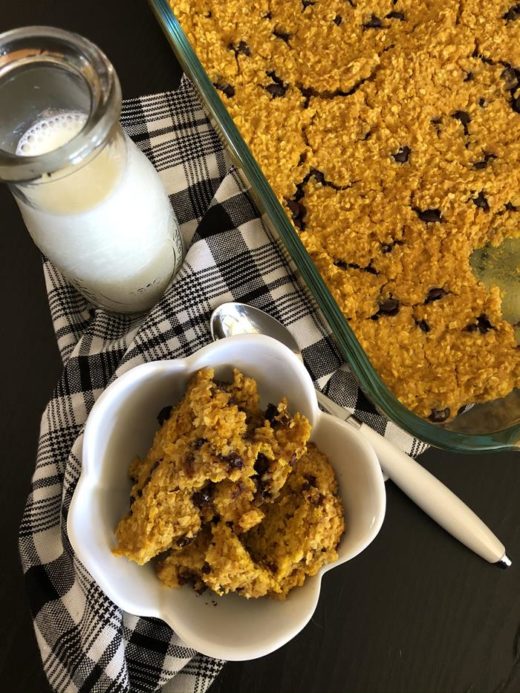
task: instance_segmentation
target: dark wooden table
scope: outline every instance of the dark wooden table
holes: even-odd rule
[[[514,566],[505,572],[486,564],[443,532],[394,487],[388,483],[388,508],[383,530],[363,555],[325,577],[320,602],[313,619],[300,635],[276,653],[256,661],[228,664],[211,688],[212,693],[517,693],[520,689],[520,503],[520,455],[513,453],[461,457],[430,449],[422,462],[471,506],[505,542]],[[1,348],[1,425],[4,479],[0,487],[0,508],[4,550],[0,574],[2,623],[0,657],[2,690],[11,693],[40,693],[49,690],[42,669],[27,604],[17,550],[17,531],[34,464],[40,416],[61,369],[46,301],[39,256],[31,242],[8,190],[0,186],[0,295],[4,296]],[[77,2],[54,0],[19,2],[1,1],[0,31],[28,24],[50,24],[80,32],[98,44],[109,55],[121,79],[124,96],[129,97],[175,88],[181,73],[144,0]]]

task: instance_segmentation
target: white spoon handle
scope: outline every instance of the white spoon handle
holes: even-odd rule
[[[317,392],[318,402],[332,414],[350,422],[362,432],[372,445],[379,459],[382,469],[394,483],[436,522],[454,537],[485,560],[507,568],[511,563],[505,552],[505,547],[476,514],[442,483],[427,470],[367,425],[361,424],[345,410],[320,392]]]

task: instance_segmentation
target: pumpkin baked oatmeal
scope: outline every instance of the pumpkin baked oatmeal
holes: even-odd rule
[[[520,306],[504,315],[502,290],[497,283],[479,281],[470,263],[474,250],[520,238],[520,5],[504,0],[487,3],[476,0],[236,0],[171,0],[172,7],[221,97],[299,233],[304,244],[377,371],[402,402],[419,415],[439,423],[455,416],[463,405],[499,398],[520,385],[520,350],[515,339],[514,323],[520,322]]]
[[[284,599],[292,588],[302,585],[307,575],[315,575],[321,567],[337,558],[336,548],[344,531],[343,510],[333,469],[325,456],[309,441],[310,423],[300,414],[289,415],[285,400],[261,410],[255,381],[235,370],[230,384],[215,381],[213,369],[206,368],[197,372],[189,383],[185,397],[177,406],[160,412],[161,425],[145,458],[132,461],[129,472],[133,482],[129,514],[120,520],[115,532],[117,545],[113,553],[143,564],[153,559],[159,580],[172,588],[189,582],[198,590],[209,588],[221,595],[232,591],[249,598],[268,596]]]

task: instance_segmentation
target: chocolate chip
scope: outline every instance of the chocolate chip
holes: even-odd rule
[[[363,269],[361,270],[374,275],[379,275],[379,273],[377,269],[371,264],[373,262],[371,261],[367,266],[360,268]]]
[[[505,209],[508,211],[514,212],[518,210],[518,207],[517,207],[510,202],[507,202],[505,205]]]
[[[282,85],[276,84],[272,84],[265,87],[269,94],[274,98],[279,98],[284,96],[288,88]]]
[[[368,141],[370,138],[372,134],[372,133],[371,129],[364,134],[362,141]]]
[[[304,10],[305,9],[309,6],[311,6],[315,4],[316,3],[312,0],[302,0],[302,5]]]
[[[211,566],[206,562],[204,562],[203,567],[202,565],[201,572],[204,574],[209,574],[211,571]]]
[[[430,208],[423,210],[418,208],[413,208],[420,220],[426,223],[437,223],[442,221],[442,215],[440,210],[436,208]]]
[[[520,113],[520,96],[512,98],[511,104],[512,108],[516,113]]]
[[[482,335],[493,329],[495,329],[486,314],[482,314],[477,317],[476,323],[471,323],[464,328],[466,332],[475,332],[478,330]]]
[[[274,423],[273,422],[278,413],[278,409],[277,408],[273,403],[269,403],[267,406],[265,413],[265,417],[270,423]]]
[[[312,487],[317,487],[317,480],[315,476],[314,475],[306,474],[305,473],[304,477]]]
[[[267,74],[274,82],[264,88],[270,93],[273,98],[280,97],[284,96],[289,86],[285,84],[282,79],[278,77],[274,71],[268,71]]]
[[[171,414],[172,409],[172,405],[170,405],[162,408],[156,417],[158,422],[161,426],[168,420]]]
[[[299,157],[298,165],[301,165],[305,163],[307,159],[307,152],[302,152]]]
[[[458,121],[462,124],[464,133],[467,136],[469,133],[468,126],[471,121],[470,115],[466,111],[458,110],[451,114],[452,118]]]
[[[505,85],[506,89],[515,91],[518,87],[520,82],[520,70],[516,69],[510,65],[506,65],[500,76],[505,81]]]
[[[176,545],[178,548],[182,548],[186,546],[192,542],[194,538],[190,538],[186,536],[183,536],[176,540]]]
[[[216,82],[218,83],[214,83],[214,87],[218,90],[223,92],[228,98],[232,98],[235,94],[235,88],[231,85],[227,83],[221,82]]]
[[[292,214],[293,222],[297,228],[303,231],[305,227],[305,223],[304,219],[306,214],[306,209],[302,202],[299,202],[295,200],[286,200],[287,205]]]
[[[442,288],[438,287],[430,289],[424,302],[426,304],[428,304],[441,299],[448,293]]]
[[[441,130],[440,126],[442,122],[442,117],[434,117],[436,118],[431,118],[430,122],[434,127],[436,131],[437,136],[440,136],[441,132]]]
[[[401,21],[405,21],[406,17],[404,13],[399,11],[390,11],[386,16],[387,19],[395,19]]]
[[[288,423],[289,418],[285,412],[281,413],[279,412],[277,407],[273,404],[269,403],[266,409],[265,414],[265,419],[268,420],[273,428]]]
[[[234,51],[236,56],[243,55],[250,56],[251,54],[250,48],[246,42],[241,39],[238,44],[230,43],[228,46],[229,49]]]
[[[233,452],[228,455],[221,458],[223,461],[227,462],[230,469],[242,469],[244,465],[244,460],[237,452]]]
[[[490,212],[490,207],[486,197],[484,191],[480,191],[476,198],[472,198],[473,203],[480,209],[481,209],[485,212]]]
[[[496,155],[492,154],[493,153],[484,152],[484,157],[482,160],[478,161],[473,164],[473,168],[479,170],[485,169],[490,161],[497,158]]]
[[[477,323],[479,331],[484,334],[490,330],[495,329],[489,319],[485,314],[481,314],[477,319]]]
[[[200,508],[206,507],[211,503],[214,489],[214,485],[211,481],[210,483],[198,491],[192,494],[192,498],[191,499],[194,505]]]
[[[273,19],[272,18],[272,14],[269,10],[262,18],[269,20]]]
[[[404,164],[408,161],[411,151],[410,147],[406,146],[401,147],[397,152],[391,155],[394,160],[398,163]]]
[[[261,477],[267,472],[269,468],[271,463],[269,459],[266,455],[260,452],[258,454],[254,464],[254,468],[257,475]]]
[[[445,420],[449,418],[451,412],[449,407],[441,410],[433,408],[428,418],[433,422],[438,423],[444,422]]]
[[[286,43],[287,44],[289,44],[289,39],[291,38],[291,34],[288,33],[278,29],[275,29],[273,32],[274,36],[280,39]]]
[[[340,269],[345,270],[347,270],[349,267],[348,263],[342,260],[335,260],[333,264]]]
[[[208,441],[204,438],[197,438],[196,440],[192,442],[192,444],[193,448],[198,449],[199,449]]]
[[[502,16],[502,18],[506,21],[514,21],[520,18],[520,4],[515,4],[505,12]]]
[[[381,19],[376,15],[372,12],[371,16],[362,26],[364,30],[369,29],[379,29],[383,28],[383,24]]]
[[[474,80],[474,76],[473,72],[470,71],[466,73],[463,81],[466,82],[472,81]]]
[[[399,245],[403,245],[403,242],[399,240],[395,240],[390,243],[385,243],[381,245],[381,250],[385,255],[393,250],[395,246]]]
[[[342,21],[343,21],[341,16],[340,15],[336,15],[333,21],[337,26],[341,25]]]
[[[480,107],[484,108],[486,106],[486,102],[485,98],[481,97],[480,97],[478,102]]]
[[[391,316],[395,316],[399,312],[400,304],[398,299],[390,297],[382,301],[379,305],[379,313],[384,315]]]
[[[430,332],[431,329],[429,325],[426,320],[417,320],[416,323],[420,330],[426,333]]]

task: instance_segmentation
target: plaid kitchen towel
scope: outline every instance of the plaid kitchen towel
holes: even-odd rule
[[[313,379],[338,401],[410,453],[419,454],[423,446],[378,415],[359,390],[351,374],[274,243],[269,238],[201,107],[187,78],[175,92],[125,101],[122,114],[123,126],[157,168],[168,191],[188,248],[185,262],[161,301],[144,317],[115,316],[93,308],[62,277],[48,261],[44,266],[49,302],[57,340],[65,368],[42,420],[36,469],[20,530],[20,549],[36,633],[47,677],[55,691],[162,691],[180,693],[204,693],[219,672],[223,663],[201,655],[187,647],[165,623],[152,618],[141,618],[122,612],[106,597],[74,555],[66,531],[68,509],[81,468],[82,430],[93,403],[110,381],[127,370],[145,361],[184,357],[211,341],[208,322],[211,311],[223,301],[237,300],[261,307],[286,324],[297,338]]]

